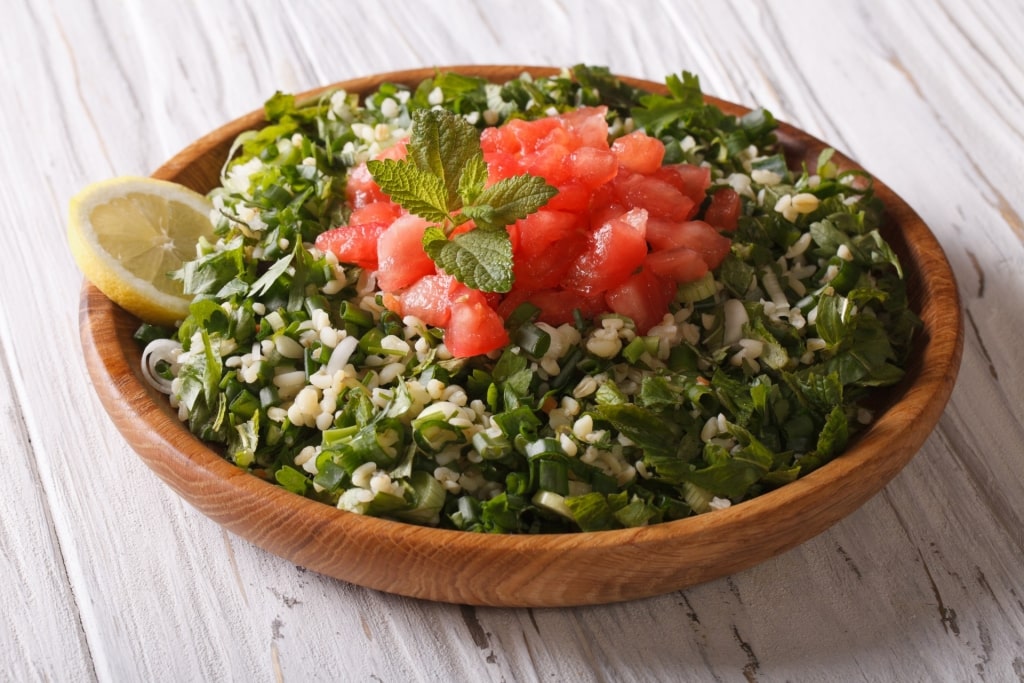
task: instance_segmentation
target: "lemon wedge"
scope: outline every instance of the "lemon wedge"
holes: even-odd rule
[[[199,237],[213,238],[213,225],[210,219],[211,204],[204,196],[176,183],[145,177],[119,177],[88,185],[70,200],[68,239],[71,252],[83,275],[110,299],[145,322],[161,325],[172,325],[186,317],[191,298],[184,294],[181,282],[169,276],[186,261],[195,258]]]

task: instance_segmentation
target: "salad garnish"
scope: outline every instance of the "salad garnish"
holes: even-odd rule
[[[423,249],[439,267],[465,285],[483,292],[509,292],[514,277],[512,247],[506,226],[533,213],[558,192],[541,177],[524,173],[487,185],[488,171],[479,142],[479,131],[458,114],[442,109],[418,110],[413,117],[412,136],[406,159],[369,160],[367,165],[370,175],[384,193],[407,211],[433,223],[424,233]],[[452,236],[453,229],[473,221],[475,229]]]

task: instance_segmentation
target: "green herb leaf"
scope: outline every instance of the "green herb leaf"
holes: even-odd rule
[[[289,466],[285,466],[275,472],[275,479],[281,486],[290,491],[302,495],[305,493],[308,483],[306,476],[294,468]]]
[[[472,156],[463,169],[459,182],[458,193],[462,198],[464,204],[472,204],[476,202],[487,180],[488,170],[482,155]]]
[[[609,504],[607,495],[595,492],[582,495],[566,497],[564,503],[573,514],[575,521],[583,531],[595,531],[611,529],[617,526],[613,510]]]
[[[633,404],[609,404],[598,406],[595,411],[596,415],[610,423],[617,429],[643,448],[647,455],[656,456],[674,457],[679,450],[683,429],[681,425],[667,419],[655,412]]]
[[[479,158],[482,162],[482,153],[479,146],[479,132],[461,116],[446,110],[422,110],[416,112],[413,120],[412,134],[408,148],[409,158],[421,172],[436,176],[445,190],[445,206],[449,212],[460,208],[462,201],[459,193],[460,183],[464,169],[470,164],[479,165],[474,159]],[[427,220],[435,220],[424,215]]]
[[[449,219],[450,215],[447,189],[443,178],[423,170],[406,160],[385,159],[367,161],[367,168],[374,180],[391,199],[412,213],[432,222],[442,222]]]
[[[426,233],[424,237],[424,249],[443,270],[468,286],[484,292],[509,292],[513,282],[511,241],[507,232],[500,230],[485,230],[477,229],[443,240],[436,238],[436,232],[431,232],[430,242]]]
[[[549,185],[541,177],[524,174],[500,180],[483,190],[475,200],[475,206],[465,207],[464,212],[476,221],[478,227],[498,228],[506,226],[535,212],[557,194],[557,189]]]
[[[286,256],[276,261],[257,281],[252,284],[250,292],[250,296],[259,296],[265,293],[274,283],[287,269],[295,255],[291,253]]]

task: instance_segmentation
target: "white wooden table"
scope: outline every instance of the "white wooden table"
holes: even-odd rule
[[[8,0],[0,30],[0,255],[0,464],[0,680],[101,681],[495,680],[1017,681],[1024,680],[1024,235],[1024,10],[1019,0],[704,2],[573,0],[438,0],[411,2],[56,0]],[[81,278],[64,243],[68,197],[89,182],[116,175],[147,174],[194,138],[260,105],[274,90],[297,91],[351,77],[402,68],[463,63],[605,64],[619,73],[655,79],[684,69],[700,73],[705,92],[749,105],[760,104],[848,153],[901,194],[937,233],[955,269],[966,315],[966,347],[958,385],[938,428],[909,466],[877,497],[829,531],[790,552],[738,575],[658,598],[601,607],[548,610],[476,609],[383,595],[315,575],[236,538],[186,505],[142,464],[114,429],[95,396],[80,355],[77,312]]]

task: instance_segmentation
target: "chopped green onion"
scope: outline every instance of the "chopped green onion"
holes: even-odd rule
[[[676,301],[683,303],[692,303],[705,300],[713,296],[717,290],[716,282],[713,274],[709,271],[700,279],[692,282],[680,284],[677,288],[676,297]]]
[[[513,342],[519,346],[528,354],[535,357],[541,357],[547,352],[550,346],[551,339],[549,334],[530,322],[525,322],[516,329],[513,338]]]
[[[533,504],[540,508],[547,510],[570,520],[574,520],[573,511],[566,505],[564,496],[550,491],[542,490],[538,490],[534,495],[532,499]]]
[[[539,489],[556,493],[562,495],[567,495],[569,490],[568,477],[568,468],[565,463],[558,460],[550,459],[542,459],[537,462],[537,469],[538,485]]]

